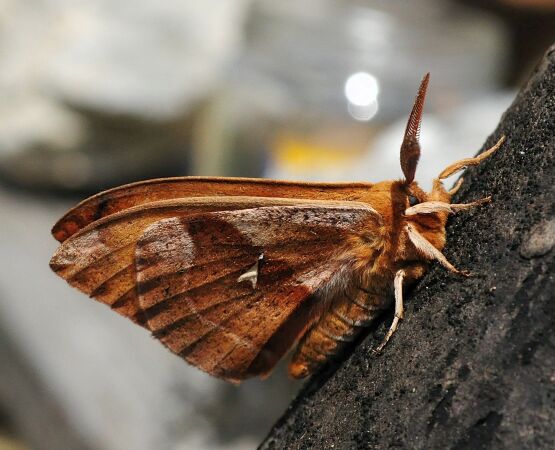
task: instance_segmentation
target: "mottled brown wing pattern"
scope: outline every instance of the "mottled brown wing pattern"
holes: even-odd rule
[[[253,208],[276,205],[281,206],[300,204],[333,205],[338,202],[324,202],[289,199],[257,198],[237,196],[233,197],[208,197],[158,201],[127,209],[94,222],[64,241],[57,250],[50,262],[51,268],[60,276],[65,279],[73,286],[90,296],[110,306],[119,313],[142,325],[141,318],[138,314],[135,288],[136,280],[134,263],[136,243],[148,226],[162,219],[172,217],[183,217],[204,212]]]
[[[102,192],[85,200],[69,211],[53,226],[52,233],[57,240],[62,242],[85,227],[98,220],[125,210],[154,202],[195,197],[212,197],[235,196],[286,198],[291,199],[308,199],[354,201],[361,201],[365,199],[372,184],[368,183],[312,183],[243,178],[205,177],[175,177],[143,181],[122,186]]]
[[[337,206],[284,206],[220,212],[165,219],[151,225],[138,242],[136,249],[136,263],[138,302],[148,328],[169,348],[192,364],[211,374],[229,381],[238,381],[247,377],[267,374],[288,348],[271,338],[277,333],[290,345],[306,327],[307,311],[302,307],[309,297],[342,273],[349,264],[348,236],[362,232],[378,220],[377,213],[367,206],[353,202]],[[261,261],[255,286],[247,280],[239,282],[238,278],[254,266],[257,261]],[[295,320],[300,310],[304,323]]]

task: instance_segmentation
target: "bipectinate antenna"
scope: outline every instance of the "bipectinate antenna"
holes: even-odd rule
[[[408,120],[400,153],[400,162],[407,184],[411,183],[414,179],[416,169],[420,155],[420,148],[419,139],[421,120],[430,75],[428,72],[424,77],[421,83],[411,112]]]

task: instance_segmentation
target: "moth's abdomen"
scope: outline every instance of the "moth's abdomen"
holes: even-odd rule
[[[335,299],[328,310],[321,317],[305,334],[300,340],[289,366],[289,374],[295,378],[303,378],[313,373],[331,357],[337,354],[356,337],[361,330],[372,322],[388,304],[387,293],[380,290],[363,289],[359,287],[355,287],[340,297]]]

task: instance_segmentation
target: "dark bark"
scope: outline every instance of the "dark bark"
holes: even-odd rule
[[[391,319],[391,313],[375,325],[350,353],[313,377],[261,445],[261,449],[350,448],[486,449],[555,449],[555,283],[553,274],[555,235],[555,159],[555,49],[553,45],[483,147],[489,147],[503,134],[507,136],[506,144],[488,161],[465,172],[465,183],[454,201],[465,202],[492,195],[492,205],[459,214],[450,220],[445,254],[456,267],[470,269],[476,276],[466,279],[452,275],[436,265],[407,296],[405,320],[381,356],[373,356],[371,350],[381,339]]]

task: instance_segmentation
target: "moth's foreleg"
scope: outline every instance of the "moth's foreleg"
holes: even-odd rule
[[[452,204],[450,205],[452,213],[455,213],[459,211],[470,209],[474,207],[484,205],[482,204],[490,203],[491,201],[491,196],[489,196],[469,203],[459,204]]]
[[[414,216],[420,214],[429,214],[437,212],[445,212],[451,214],[464,210],[465,210],[491,202],[491,197],[489,196],[473,202],[461,204],[454,204],[438,201],[427,201],[413,206],[406,209],[404,214],[407,216]]]
[[[458,190],[459,190],[462,185],[464,181],[464,177],[460,177],[455,184],[448,192],[452,197]]]
[[[377,353],[381,352],[389,340],[396,331],[398,327],[400,320],[404,318],[403,295],[402,288],[405,275],[405,271],[401,269],[402,270],[397,271],[394,280],[395,311],[394,318],[390,327],[387,333],[382,342],[374,351]]]
[[[464,169],[469,166],[474,166],[479,164],[493,154],[497,150],[498,150],[505,140],[505,136],[502,136],[494,146],[482,153],[476,157],[472,158],[467,158],[456,162],[450,165],[443,170],[438,177],[439,180],[445,179],[459,171]]]

